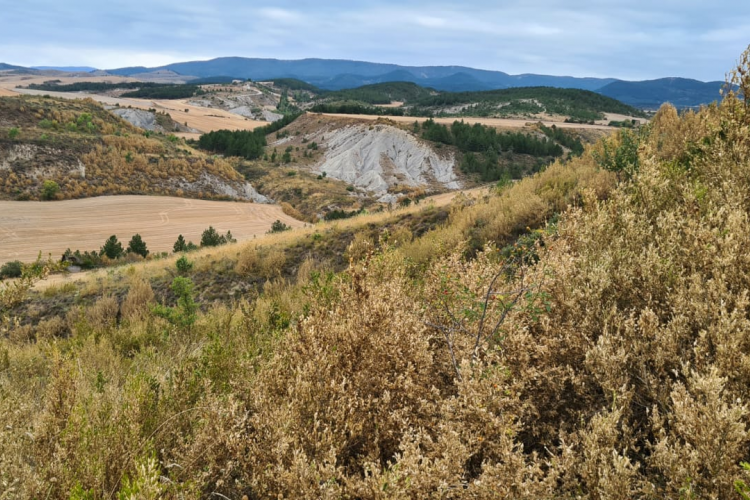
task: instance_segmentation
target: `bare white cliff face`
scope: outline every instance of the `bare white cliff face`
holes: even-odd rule
[[[353,124],[325,133],[325,160],[316,168],[329,176],[376,193],[385,194],[389,187],[396,185],[423,186],[430,188],[459,189],[461,185],[455,172],[456,160],[452,153],[440,154],[407,132],[398,128],[386,125]]]

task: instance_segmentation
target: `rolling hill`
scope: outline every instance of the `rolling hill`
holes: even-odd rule
[[[427,98],[436,93],[434,89],[426,88],[410,82],[388,82],[383,83],[368,85],[352,89],[348,89],[325,93],[321,95],[321,98],[327,101],[347,100],[358,101],[363,103],[376,105],[381,104],[388,104],[393,101],[406,102],[410,102],[421,99]]]
[[[612,98],[594,92],[577,89],[562,89],[550,87],[527,87],[475,92],[441,92],[409,82],[392,82],[364,86],[359,88],[323,93],[316,100],[312,111],[333,112],[352,112],[372,114],[399,114],[419,116],[476,116],[489,117],[530,116],[544,113],[565,116],[574,121],[593,121],[603,119],[605,113],[614,113],[632,116],[644,116],[642,111]],[[404,107],[386,110],[371,106],[388,104],[393,101],[404,102]]]

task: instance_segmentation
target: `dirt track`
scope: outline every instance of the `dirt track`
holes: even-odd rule
[[[293,227],[299,227],[304,224],[284,214],[279,206],[236,202],[220,202],[164,197],[142,196],[112,196],[54,202],[32,202],[0,201],[0,263],[12,260],[33,261],[41,250],[45,256],[50,252],[54,258],[59,258],[66,249],[98,250],[110,235],[116,234],[125,247],[133,234],[140,233],[151,252],[171,251],[178,234],[182,234],[188,240],[199,243],[202,231],[211,225],[224,234],[229,229],[238,240],[246,240],[264,234],[277,219]]]

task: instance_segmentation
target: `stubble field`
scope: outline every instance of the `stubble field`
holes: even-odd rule
[[[141,196],[111,196],[58,202],[0,201],[0,263],[12,260],[33,261],[40,252],[58,259],[67,248],[84,251],[98,250],[110,235],[115,234],[125,247],[133,234],[140,233],[151,252],[170,251],[180,233],[188,240],[199,243],[202,231],[211,225],[223,234],[229,230],[235,238],[241,241],[265,234],[277,219],[293,227],[301,227],[303,223],[284,214],[279,206],[237,202],[221,202],[165,197]]]

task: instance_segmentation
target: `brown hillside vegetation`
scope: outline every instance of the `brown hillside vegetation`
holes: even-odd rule
[[[251,199],[252,195],[241,176],[225,161],[204,155],[186,146],[176,137],[145,133],[113,115],[91,100],[62,100],[39,97],[0,98],[0,197],[7,199],[42,199],[43,181],[56,181],[60,188],[54,199],[66,199],[109,194],[154,194],[227,199],[232,198]]]
[[[483,198],[455,200],[444,226],[415,238],[406,232],[355,235],[346,252],[352,263],[344,273],[327,272],[311,258],[298,266],[294,278],[269,271],[261,294],[193,316],[186,270],[174,281],[183,295],[173,310],[152,306],[154,294],[147,279],[134,270],[126,298],[104,295],[92,306],[75,308],[23,331],[9,318],[0,349],[0,483],[9,497],[28,498],[510,498],[748,498],[750,459],[750,263],[747,248],[750,225],[750,49],[730,82],[740,87],[719,105],[681,115],[666,105],[647,127],[601,140],[582,155]],[[248,245],[216,269],[240,269],[249,274],[282,267],[275,258]],[[18,296],[7,286],[0,295],[3,312],[12,319]]]

